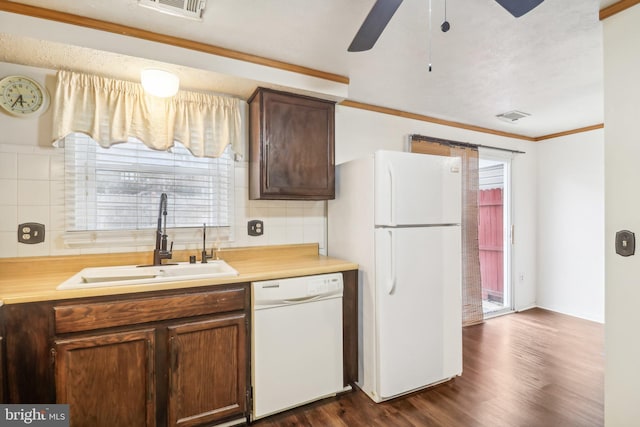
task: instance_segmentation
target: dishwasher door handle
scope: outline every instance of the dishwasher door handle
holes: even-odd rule
[[[266,308],[274,308],[274,307],[290,305],[306,302],[316,301],[323,298],[323,295],[314,295],[310,296],[306,296],[297,298],[273,299],[262,299],[254,301],[254,310],[260,310]]]
[[[297,303],[301,302],[312,301],[323,297],[323,295],[314,295],[310,296],[307,296],[296,298],[283,299],[281,303]]]

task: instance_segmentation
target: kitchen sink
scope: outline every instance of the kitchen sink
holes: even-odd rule
[[[58,286],[58,290],[131,285],[198,279],[215,278],[233,276],[237,276],[238,272],[223,260],[215,260],[205,263],[181,263],[152,266],[118,266],[85,268]]]

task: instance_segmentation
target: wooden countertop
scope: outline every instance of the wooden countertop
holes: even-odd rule
[[[358,265],[349,261],[318,255],[318,244],[304,244],[302,245],[289,245],[225,249],[217,252],[218,257],[224,260],[239,272],[238,276],[136,285],[103,287],[71,290],[56,290],[58,285],[84,268],[111,265],[134,265],[148,262],[146,253],[89,255],[61,257],[23,258],[10,258],[0,259],[0,304],[10,304],[84,297],[113,295],[224,284],[239,283],[354,270],[358,269]],[[179,262],[188,259],[188,253],[179,253],[173,258]]]

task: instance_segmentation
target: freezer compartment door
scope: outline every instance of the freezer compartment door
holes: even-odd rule
[[[462,372],[461,282],[461,235],[459,226],[444,227],[433,227],[376,229],[376,311],[377,393],[383,400],[445,380]]]
[[[383,226],[437,224],[459,224],[461,220],[461,177],[460,158],[391,151],[376,151],[375,156],[375,194],[374,201],[375,209],[374,220],[376,225]]]

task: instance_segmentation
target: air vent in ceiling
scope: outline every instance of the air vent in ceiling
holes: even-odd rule
[[[505,113],[499,114],[496,117],[501,120],[510,123],[515,123],[519,120],[526,117],[530,116],[530,114],[515,110],[510,111]]]
[[[164,13],[176,16],[199,20],[201,20],[204,9],[206,4],[206,0],[138,0],[138,5],[145,7]]]

